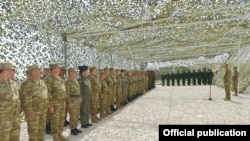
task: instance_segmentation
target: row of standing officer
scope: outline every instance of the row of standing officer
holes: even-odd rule
[[[210,68],[207,72],[205,68],[204,68],[202,72],[200,69],[196,72],[194,69],[192,72],[190,70],[186,72],[187,71],[182,71],[182,73],[181,74],[178,70],[176,73],[165,73],[167,74],[162,73],[161,76],[162,86],[165,86],[165,80],[167,86],[171,86],[169,85],[175,86],[175,81],[177,84],[177,86],[181,86],[180,85],[182,81],[182,85],[185,86],[187,81],[187,85],[191,85],[191,81],[192,83],[192,85],[209,85],[213,82],[212,81],[214,74]]]
[[[47,115],[48,113],[51,126],[51,133],[53,137],[53,141],[66,141],[69,139],[62,134],[64,124],[65,120],[66,108],[69,109],[70,119],[73,114],[74,119],[78,121],[79,111],[79,107],[81,112],[80,111],[81,124],[91,126],[88,121],[90,109],[87,108],[92,106],[90,105],[93,94],[93,87],[88,79],[92,79],[88,74],[88,66],[79,66],[80,76],[77,80],[77,71],[73,68],[68,69],[69,78],[66,82],[59,76],[62,65],[56,64],[49,64],[50,75],[42,79],[40,78],[41,72],[41,67],[36,64],[27,67],[27,79],[22,84],[20,88],[14,79],[15,67],[10,63],[0,63],[0,86],[1,90],[0,95],[1,109],[0,116],[2,121],[0,125],[2,130],[0,137],[0,141],[19,141],[20,131],[20,117],[19,119],[20,112],[24,111],[27,119],[29,141],[40,141],[44,140],[44,133]],[[155,77],[154,72],[150,71],[149,76],[152,77],[148,80],[149,84],[145,89],[149,89],[154,88]],[[122,83],[122,93],[124,93],[126,84],[125,77],[125,70],[122,70],[120,76]],[[78,122],[70,120],[70,129],[80,134],[82,131],[76,128]],[[85,123],[81,123],[84,121],[85,119]]]

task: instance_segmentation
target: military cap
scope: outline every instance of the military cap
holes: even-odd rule
[[[57,63],[52,63],[54,64],[49,64],[49,68],[51,69],[59,67],[59,68],[63,67]]]
[[[5,69],[17,69],[15,67],[12,63],[8,63],[6,62],[4,63],[0,63],[0,69],[4,70]]]
[[[49,68],[43,68],[44,71],[49,71]]]
[[[82,66],[79,66],[78,68],[81,74],[84,70],[85,71],[88,70],[88,66],[84,66],[86,65]]]
[[[33,64],[33,65],[27,67],[27,70],[30,71],[34,69],[42,68],[37,64]]]
[[[67,70],[66,67],[63,66],[59,67],[63,70]]]
[[[101,70],[99,71],[100,75],[106,74],[104,70]]]
[[[74,68],[70,68],[69,67],[68,72],[73,72],[71,71],[76,72],[78,71]]]
[[[96,69],[96,67],[94,66],[89,68],[90,72]]]
[[[107,67],[104,68],[105,71],[110,69]]]

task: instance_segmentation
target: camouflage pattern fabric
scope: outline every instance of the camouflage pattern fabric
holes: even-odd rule
[[[73,104],[73,108],[68,110],[69,111],[70,121],[70,129],[74,129],[77,128],[77,125],[80,112],[79,113],[80,109],[80,87],[79,83],[75,80],[69,78],[66,82],[65,84],[66,88],[67,98],[67,103]]]
[[[0,90],[1,88],[0,95],[0,126],[1,130],[0,135],[0,140],[3,141],[19,141],[20,135],[20,121],[19,117],[21,105],[20,104],[19,94],[18,90],[19,90],[18,84],[14,81],[13,80],[9,80],[9,83],[5,82],[4,80],[0,79]]]
[[[23,105],[25,110],[26,120],[29,115],[34,115],[34,119],[30,120],[27,120],[29,139],[31,141],[42,140],[44,139],[45,131],[46,120],[48,105],[48,92],[46,84],[43,80],[35,80],[31,78],[29,78],[26,82],[21,85],[20,93],[22,94],[23,100]]]
[[[49,100],[49,107],[54,107],[55,110],[54,113],[50,113],[51,123],[51,134],[57,134],[63,131],[64,124],[65,120],[66,99],[66,90],[65,85],[63,80],[58,76],[51,75],[46,79],[46,83],[48,88]]]

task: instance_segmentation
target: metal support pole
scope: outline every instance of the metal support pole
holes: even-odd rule
[[[241,34],[239,37],[239,40],[237,48],[237,63],[238,73],[240,70],[240,52],[241,38]],[[238,84],[237,90],[238,88],[237,93],[238,96],[239,92],[239,78],[237,78],[238,80],[237,79],[238,83],[237,86]]]

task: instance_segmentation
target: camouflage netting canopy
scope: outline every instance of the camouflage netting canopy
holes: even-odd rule
[[[53,1],[47,0],[9,0],[1,2],[2,12],[1,19],[7,19],[12,23],[16,23],[33,28],[42,32],[55,34],[63,36],[68,42],[81,43],[86,46],[94,48],[106,52],[110,52],[133,59],[140,62],[152,62],[191,58],[197,58],[200,56],[213,56],[225,53],[230,53],[237,49],[237,44],[245,48],[250,42],[249,28],[250,26],[250,4],[249,0],[103,0],[57,0]]]
[[[88,63],[94,65],[98,64],[100,68],[107,65],[112,62],[111,66],[135,68],[144,68],[151,64],[158,66],[164,64],[165,66],[178,65],[184,66],[197,65],[212,64],[228,62],[238,66],[246,66],[250,59],[249,51],[250,45],[250,0],[52,0],[2,0],[0,3],[0,15],[1,47],[9,48],[18,46],[34,48],[34,50],[49,50],[46,56],[42,55],[41,58],[49,58],[44,64],[50,61],[60,61],[65,65],[74,63],[75,66],[80,64],[79,58],[84,56],[83,60],[95,63]],[[78,52],[88,53],[90,49],[91,55],[85,56]],[[1,52],[0,57],[6,54]],[[105,63],[100,65],[100,61]],[[76,60],[73,56],[77,56]]]

